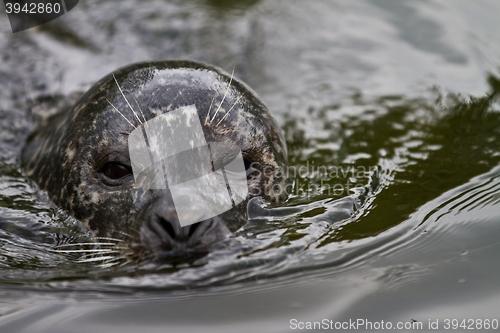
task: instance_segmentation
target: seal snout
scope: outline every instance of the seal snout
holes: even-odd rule
[[[155,207],[147,219],[143,223],[141,227],[141,243],[149,250],[156,255],[162,258],[169,258],[181,256],[192,253],[208,252],[211,245],[226,238],[231,234],[220,218],[216,217],[183,227],[180,224],[175,210],[163,207]]]
[[[153,228],[161,239],[163,243],[189,243],[195,232],[201,223],[196,223],[185,227],[181,227],[177,219],[168,220],[161,216],[156,215],[151,223]]]

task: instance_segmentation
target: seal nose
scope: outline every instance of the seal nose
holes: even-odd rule
[[[151,217],[149,223],[149,228],[161,242],[164,246],[169,247],[175,245],[175,244],[186,243],[192,235],[196,228],[195,226],[192,233],[191,229],[194,225],[183,227],[180,224],[176,216],[172,214],[162,214],[154,213]]]
[[[173,241],[184,242],[188,241],[193,235],[197,228],[199,227],[200,223],[196,223],[185,227],[181,227],[177,219],[172,222],[168,220],[161,216],[157,215],[156,219],[158,223],[169,236]]]
[[[230,232],[220,219],[214,218],[183,227],[181,227],[177,218],[173,216],[170,217],[153,213],[148,222],[144,223],[141,229],[141,243],[148,249],[159,256],[158,258],[178,257],[190,253],[205,253],[210,246],[230,236]]]
[[[215,243],[230,236],[230,232],[219,217],[215,217],[196,223],[182,227],[180,222],[172,200],[168,195],[164,195],[146,207],[142,207],[142,211],[139,217],[142,221],[140,231],[141,242],[144,247],[154,253],[159,258],[182,257],[187,253],[200,253],[204,252]],[[196,207],[193,207],[193,213],[196,213]]]
[[[150,216],[141,227],[141,241],[146,247],[154,252],[169,251],[185,247],[186,242],[183,236],[183,230],[176,219],[166,216],[153,213]]]

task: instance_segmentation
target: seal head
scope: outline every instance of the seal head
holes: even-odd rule
[[[29,136],[21,154],[21,163],[28,177],[37,183],[41,189],[47,191],[51,199],[98,236],[121,238],[142,251],[168,257],[188,252],[206,251],[213,244],[240,228],[246,221],[246,204],[250,198],[258,196],[271,201],[279,201],[286,197],[284,190],[286,181],[280,172],[287,164],[286,146],[280,130],[265,105],[249,87],[221,69],[201,63],[188,61],[159,61],[129,65],[104,77],[86,92],[73,107],[46,120]],[[135,173],[130,147],[134,130],[145,134],[155,118],[178,114],[178,110],[196,110],[196,122],[201,125],[205,141],[224,147],[236,147],[242,159],[248,192],[238,205],[232,196],[233,207],[223,213],[183,227],[176,206],[176,195],[167,181],[164,188],[141,185]],[[210,207],[203,204],[202,196],[208,194],[202,189],[196,193],[188,193],[192,202],[182,213],[198,215]],[[211,171],[216,171],[218,165],[224,165],[226,160],[234,160],[234,149],[211,149]],[[158,147],[170,148],[162,136],[153,137],[144,135],[146,145]],[[177,139],[182,131],[167,123],[161,130]],[[196,166],[181,164],[179,169],[198,170]],[[178,155],[164,159],[170,164]]]

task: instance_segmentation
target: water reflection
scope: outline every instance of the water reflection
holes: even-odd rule
[[[238,1],[230,0],[206,0],[205,2],[209,5],[214,7],[220,10],[228,10],[236,8],[239,9],[247,9],[253,6],[259,2],[259,0],[236,0]]]
[[[436,20],[431,19],[420,14],[419,9],[407,2],[403,2],[395,0],[374,0],[369,2],[389,13],[390,17],[388,21],[394,25],[399,33],[399,37],[404,41],[409,43],[418,50],[436,54],[442,57],[447,62],[464,65],[467,63],[467,57],[447,43],[447,36],[440,23]]]

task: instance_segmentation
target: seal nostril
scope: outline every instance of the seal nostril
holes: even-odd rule
[[[176,237],[177,237],[174,229],[171,223],[166,220],[165,219],[160,217],[159,220],[159,224],[165,229],[172,239],[176,239]]]
[[[194,223],[196,224],[192,224],[190,227],[188,236],[189,238],[192,237],[192,236],[196,230],[200,225],[202,223]]]

